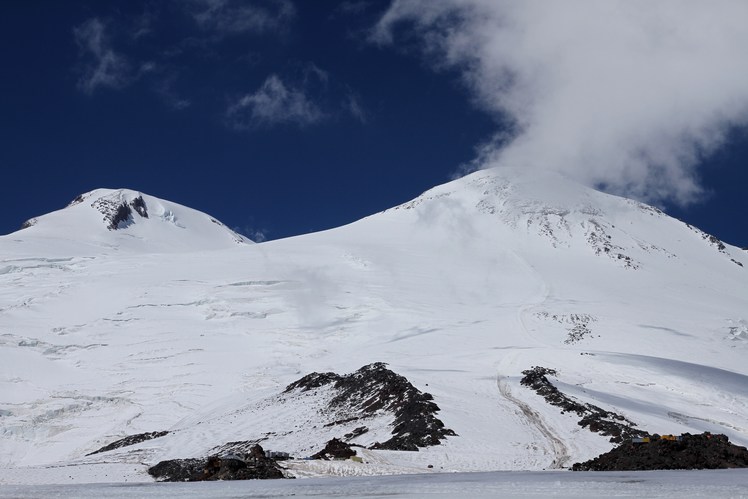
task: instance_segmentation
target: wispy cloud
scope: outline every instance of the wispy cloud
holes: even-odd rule
[[[121,90],[141,80],[145,81],[167,106],[177,110],[185,109],[191,105],[190,100],[180,96],[174,87],[179,75],[179,69],[168,63],[164,63],[164,58],[155,53],[157,60],[147,60],[133,56],[127,57],[123,51],[115,49],[115,42],[120,47],[131,50],[145,37],[152,34],[157,16],[157,11],[147,10],[130,24],[126,23],[114,27],[97,17],[88,20],[73,29],[73,33],[78,46],[81,62],[78,66],[79,78],[77,84],[78,89],[90,95],[100,88],[107,88]]]
[[[259,88],[234,100],[228,107],[225,114],[228,126],[236,130],[248,131],[284,125],[294,125],[300,127],[315,125],[328,121],[353,118],[364,125],[369,119],[359,96],[348,85],[335,80],[332,75],[311,61],[298,68],[295,76],[280,76],[274,73],[267,77]]]
[[[296,15],[296,8],[290,0],[268,0],[250,3],[230,0],[193,0],[192,4],[194,9],[193,18],[202,29],[210,30],[222,35],[228,35],[245,33],[260,34],[273,31],[284,31]]]
[[[364,12],[369,9],[372,5],[372,1],[368,0],[344,0],[338,4],[334,11],[333,10],[334,15],[340,14],[341,15],[358,15]]]
[[[283,82],[279,76],[274,74],[269,76],[256,92],[245,95],[229,106],[226,115],[229,125],[233,128],[240,130],[246,130],[290,124],[304,127],[321,121],[325,116],[320,107],[307,96],[303,87],[293,87]]]
[[[264,229],[257,229],[250,225],[248,225],[242,228],[240,227],[235,227],[231,229],[257,243],[261,243],[268,240],[268,231]]]
[[[141,15],[134,19],[130,33],[130,37],[136,40],[153,34],[154,30],[154,24],[158,17],[158,12],[156,4],[146,4],[145,9]]]
[[[172,3],[148,3],[138,16],[117,15],[118,23],[105,21],[99,17],[92,18],[73,29],[80,56],[78,89],[90,95],[100,88],[121,89],[137,83],[148,89],[171,109],[182,110],[194,107],[196,92],[201,94],[201,107],[212,106],[230,128],[241,130],[253,130],[284,125],[304,127],[335,119],[352,118],[363,123],[368,119],[360,98],[351,88],[311,61],[303,62],[283,60],[262,75],[270,75],[256,88],[241,86],[237,88],[238,76],[231,79],[226,88],[196,88],[195,82],[203,82],[200,77],[188,82],[184,77],[192,72],[188,66],[195,58],[215,66],[227,65],[239,66],[237,72],[255,81],[251,69],[258,65],[259,56],[243,43],[235,44],[224,43],[224,37],[246,35],[276,39],[289,29],[297,11],[291,0],[186,0]],[[167,22],[172,27],[181,22],[178,30],[162,30]],[[237,96],[227,105],[225,95]]]
[[[160,97],[163,102],[173,110],[182,110],[186,109],[192,105],[192,102],[188,99],[181,96],[174,88],[177,78],[176,72],[166,75],[158,81],[154,86],[154,90]]]
[[[132,82],[131,65],[125,56],[117,52],[112,48],[105,23],[98,18],[93,18],[74,28],[73,32],[79,48],[79,54],[83,61],[80,76],[77,83],[79,89],[90,94],[100,87],[121,88]]]
[[[344,111],[362,124],[366,124],[368,121],[368,115],[363,106],[358,96],[354,92],[349,89],[345,96],[342,104]]]
[[[303,71],[304,75],[304,84],[307,85],[311,83],[318,82],[326,87],[330,79],[329,73],[318,66],[312,62],[306,64],[306,66]]]
[[[495,116],[500,129],[496,139],[480,148],[480,166],[515,165],[562,170],[588,184],[606,187],[610,191],[654,202],[669,201],[685,204],[699,199],[702,189],[698,180],[698,163],[721,146],[732,127],[748,124],[748,31],[744,26],[748,15],[748,3],[742,0],[715,0],[708,2],[693,0],[568,0],[562,3],[539,0],[395,0],[376,26],[374,37],[380,43],[416,42],[429,62],[437,69],[459,69],[476,105]]]

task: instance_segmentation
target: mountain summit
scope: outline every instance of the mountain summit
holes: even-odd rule
[[[694,227],[672,218],[655,207],[629,199],[603,193],[584,186],[557,172],[533,169],[500,168],[478,172],[432,189],[413,200],[397,207],[393,210],[413,210],[424,224],[440,223],[451,228],[456,237],[472,237],[479,233],[485,235],[510,230],[502,235],[503,244],[529,249],[538,244],[559,248],[554,257],[562,258],[576,251],[606,257],[629,269],[637,268],[642,260],[653,254],[671,258],[697,251],[705,257],[718,258],[741,267],[746,254],[736,248],[730,248],[716,238]]]
[[[129,189],[97,189],[78,196],[64,209],[31,219],[24,223],[22,237],[51,239],[74,240],[122,250],[161,252],[206,250],[226,248],[240,244],[252,243],[249,239],[236,233],[214,218],[196,210]]]

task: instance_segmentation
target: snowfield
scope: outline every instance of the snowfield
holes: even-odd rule
[[[370,497],[416,498],[435,497],[569,498],[632,497],[682,498],[687,497],[735,498],[748,497],[748,473],[744,470],[712,470],[707,471],[611,472],[496,472],[385,476],[365,478],[322,478],[299,480],[232,481],[191,483],[92,484],[76,485],[6,486],[0,489],[0,498],[68,497],[102,499],[141,497],[158,498],[195,498],[300,497]]]
[[[0,484],[29,484],[151,481],[145,470],[160,460],[201,456],[226,442],[260,440],[265,448],[307,457],[352,428],[319,425],[313,400],[280,400],[285,386],[312,371],[350,373],[372,362],[384,362],[422,391],[431,393],[442,411],[437,416],[459,435],[418,452],[362,451],[368,463],[289,461],[288,470],[300,477],[508,470],[562,469],[611,449],[608,439],[578,426],[576,414],[564,413],[521,384],[522,371],[538,365],[558,370],[554,383],[565,394],[625,416],[643,430],[660,433],[724,433],[737,445],[748,446],[748,252],[725,244],[647,205],[588,189],[554,174],[507,169],[479,172],[435,188],[408,203],[333,230],[254,245],[203,213],[132,191],[96,190],[71,207],[37,218],[30,227],[0,238]],[[629,490],[621,475],[601,475],[589,485],[575,474],[573,494]],[[170,434],[137,445],[90,456],[85,455],[128,434],[165,430]],[[674,489],[671,474],[640,475],[656,489],[688,494],[691,477]],[[368,433],[351,441],[365,445],[387,438],[392,420],[383,414]],[[133,208],[112,230],[110,214],[124,204]],[[538,496],[552,489],[550,478],[531,478]],[[745,488],[725,489],[727,495],[746,494]],[[140,197],[149,213],[147,218],[138,213]],[[97,488],[101,498],[115,489]]]

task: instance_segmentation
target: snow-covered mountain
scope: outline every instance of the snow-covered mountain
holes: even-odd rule
[[[128,189],[98,189],[77,196],[66,208],[42,216],[30,219],[23,224],[22,237],[14,238],[27,244],[33,242],[43,245],[65,245],[68,251],[75,251],[75,247],[87,249],[81,251],[133,251],[154,253],[163,252],[177,252],[227,248],[239,244],[252,243],[248,239],[234,232],[212,217],[187,207]]]
[[[0,481],[150,479],[143,470],[162,459],[203,456],[227,443],[261,441],[264,447],[309,456],[333,436],[368,446],[393,435],[394,413],[376,409],[362,422],[349,412],[337,419],[332,408],[340,389],[324,383],[309,391],[287,390],[288,385],[311,373],[351,373],[381,361],[421,391],[431,393],[443,426],[456,434],[417,451],[361,450],[369,464],[306,461],[289,464],[293,474],[368,474],[436,470],[539,469],[568,466],[611,449],[609,438],[579,426],[579,415],[558,409],[521,383],[522,372],[538,365],[557,371],[552,384],[575,401],[620,415],[643,431],[665,433],[713,431],[726,434],[735,444],[748,445],[748,254],[644,204],[594,191],[549,172],[502,169],[478,172],[430,190],[410,202],[337,229],[253,245],[204,214],[133,191],[94,191],[69,208],[37,218],[33,226],[0,238],[0,466]],[[89,456],[85,455],[127,435],[156,431],[170,433],[135,445]]]

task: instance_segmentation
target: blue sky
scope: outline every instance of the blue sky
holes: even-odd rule
[[[99,187],[128,187],[203,210],[251,237],[280,238],[342,225],[410,199],[432,186],[449,180],[467,164],[488,163],[508,151],[518,160],[553,162],[527,153],[512,142],[520,123],[528,130],[540,130],[535,121],[556,118],[506,104],[504,98],[532,101],[523,94],[491,95],[491,54],[478,39],[468,55],[457,56],[445,32],[478,33],[475,20],[457,10],[429,14],[418,0],[387,1],[197,0],[169,1],[67,1],[5,0],[0,5],[1,54],[5,71],[0,83],[2,140],[0,162],[4,176],[0,233],[10,233],[28,218],[60,208],[78,194]],[[582,181],[660,204],[670,213],[735,245],[748,246],[744,208],[748,144],[743,113],[719,122],[720,140],[704,139],[706,132],[693,136],[693,147],[679,135],[672,149],[653,149],[649,142],[630,145],[667,164],[671,157],[690,157],[689,171],[651,176],[651,165],[616,165],[602,171],[569,167]],[[716,125],[705,118],[723,110],[710,100],[704,103],[704,112],[683,117],[711,132]],[[598,147],[593,153],[625,158],[625,151]],[[523,62],[513,61],[505,67],[521,81]],[[656,122],[659,115],[633,116],[628,121]],[[728,89],[735,76],[728,74],[714,84]],[[570,139],[586,143],[582,126]],[[557,70],[579,73],[573,61]],[[651,132],[668,137],[669,123]],[[744,95],[735,95],[731,102],[745,104]],[[534,134],[536,148],[548,143]],[[630,137],[629,128],[611,131]],[[697,194],[687,178],[696,178]],[[543,109],[557,106],[540,100]],[[601,138],[603,145],[621,141]],[[523,61],[536,57],[531,51]]]

